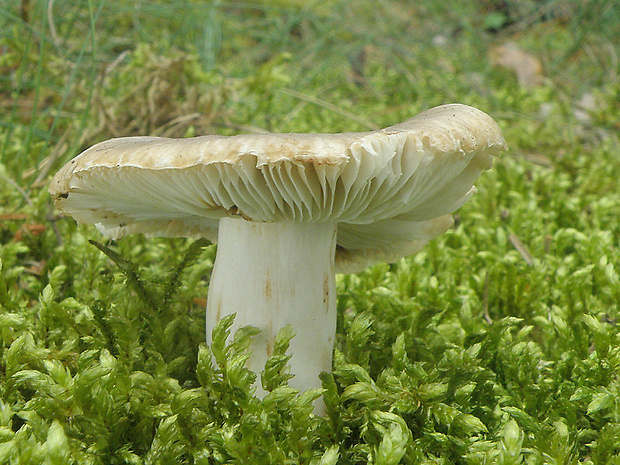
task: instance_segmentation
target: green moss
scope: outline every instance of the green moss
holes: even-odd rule
[[[565,463],[610,464],[619,462],[620,285],[619,86],[615,60],[620,22],[612,1],[452,2],[448,8],[439,2],[277,2],[73,2],[20,2],[0,12],[0,449],[0,464],[214,464],[218,463],[397,464]],[[105,244],[95,229],[58,216],[45,189],[52,173],[73,155],[105,137],[143,133],[183,137],[207,132],[226,134],[262,130],[313,132],[361,130],[394,123],[433,105],[452,101],[474,104],[491,114],[501,124],[511,150],[477,184],[479,193],[458,212],[457,225],[417,255],[391,265],[378,264],[357,275],[338,277],[338,329],[333,373],[322,374],[323,391],[300,393],[288,387],[287,350],[292,331],[283,329],[261,380],[270,393],[262,402],[252,396],[255,376],[243,367],[253,330],[240,331],[231,344],[224,343],[232,321],[226,318],[215,330],[212,347],[204,345],[204,303],[216,248],[201,241],[131,238]],[[492,66],[490,49],[509,40],[541,59],[546,79],[540,87],[524,90],[510,71]],[[324,419],[311,415],[313,401],[322,394],[328,411]],[[575,112],[585,94],[595,103],[584,113]]]

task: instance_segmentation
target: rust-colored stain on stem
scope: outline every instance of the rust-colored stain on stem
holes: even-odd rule
[[[272,295],[272,284],[271,279],[266,279],[265,282],[265,286],[264,293],[265,291],[265,296],[267,299],[271,299]]]
[[[329,275],[325,274],[324,276],[323,283],[323,303],[326,310],[328,309],[328,306],[330,294],[330,287],[329,285],[330,279]]]
[[[216,304],[215,311],[215,320],[216,322],[221,320],[221,300],[218,299],[217,306]]]

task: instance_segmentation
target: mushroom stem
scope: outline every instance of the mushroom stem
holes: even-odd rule
[[[333,344],[336,328],[336,297],[334,263],[336,239],[336,223],[257,223],[235,218],[225,218],[220,221],[217,254],[209,288],[207,307],[207,341],[211,344],[211,332],[216,323],[225,315],[236,313],[233,330],[248,325],[258,327],[262,332],[253,339],[248,368],[258,374],[264,369],[265,362],[272,352],[277,332],[289,323],[296,333],[289,347],[291,373],[295,375],[289,384],[300,391],[320,387],[319,372],[331,372]],[[263,397],[266,393],[259,384],[256,395]]]

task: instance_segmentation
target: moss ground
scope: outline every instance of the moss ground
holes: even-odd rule
[[[620,13],[614,0],[400,1],[396,0],[254,1],[17,0],[0,6],[0,463],[13,464],[410,464],[620,464],[620,66]],[[418,255],[338,278],[339,318],[334,371],[322,377],[328,417],[309,416],[315,392],[300,394],[286,387],[285,354],[289,334],[283,333],[266,378],[273,392],[261,402],[251,396],[252,375],[243,368],[248,335],[239,334],[234,345],[224,345],[228,321],[218,326],[212,348],[204,342],[204,304],[215,248],[201,241],[129,238],[109,244],[94,229],[58,215],[46,190],[50,177],[67,160],[95,142],[115,136],[145,134],[181,137],[207,133],[229,134],[259,131],[332,132],[388,126],[435,105],[450,102],[472,104],[492,115],[503,128],[510,150],[477,184],[480,193],[458,212],[457,225]]]

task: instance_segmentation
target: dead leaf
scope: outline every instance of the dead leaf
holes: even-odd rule
[[[20,3],[20,16],[22,20],[25,23],[29,23],[31,14],[32,6],[30,0],[22,0]]]
[[[28,235],[37,236],[41,234],[46,230],[46,226],[40,223],[27,223],[22,226],[15,234],[13,238],[13,242],[18,242],[22,240],[24,235]]]
[[[37,276],[39,276],[43,275],[45,268],[46,262],[44,261],[39,261],[35,262],[31,262],[24,268],[24,272]]]
[[[516,74],[519,84],[526,88],[533,88],[541,85],[544,81],[543,68],[541,61],[533,55],[523,50],[514,43],[508,43],[492,48],[489,53],[491,63],[495,66],[504,68]]]
[[[585,93],[576,103],[574,108],[573,113],[576,119],[581,123],[585,124],[589,124],[592,120],[591,113],[595,111],[600,107],[595,97],[592,93]]]

